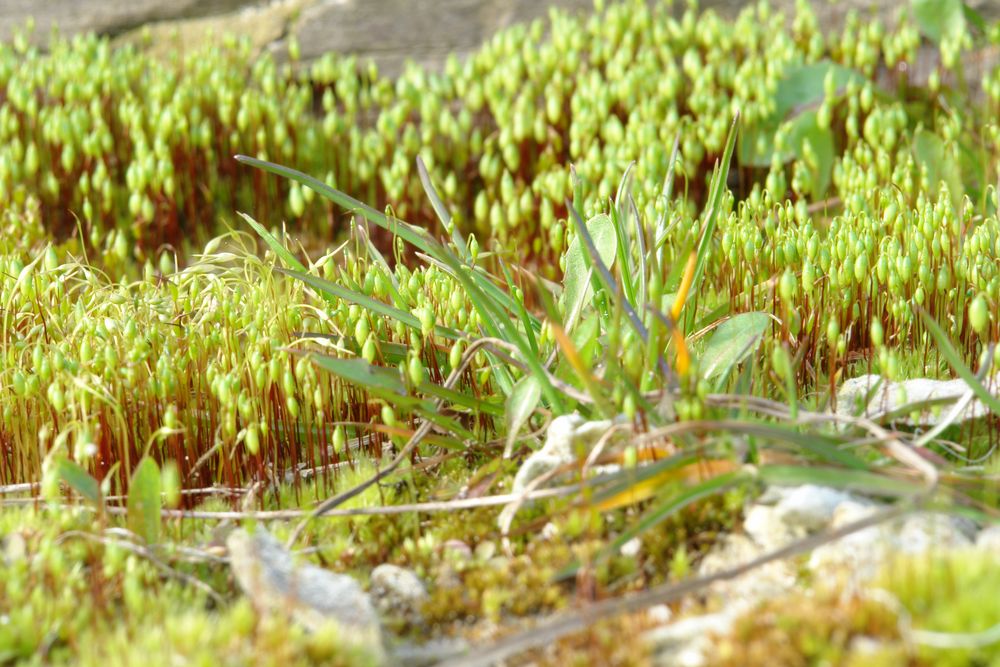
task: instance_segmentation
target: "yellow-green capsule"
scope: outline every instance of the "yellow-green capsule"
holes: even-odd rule
[[[381,410],[381,420],[384,425],[391,427],[396,425],[396,415],[394,410],[389,404],[384,404]]]
[[[989,323],[989,314],[986,300],[982,294],[978,294],[969,305],[968,312],[970,323],[973,329],[980,334],[984,333]]]
[[[259,454],[259,433],[256,423],[252,423],[247,428],[244,439],[244,444],[249,452],[253,455]]]
[[[408,363],[407,370],[410,380],[414,387],[420,387],[424,382],[426,378],[425,370],[420,358],[419,355],[411,354]]]

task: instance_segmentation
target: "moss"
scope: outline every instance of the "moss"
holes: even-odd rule
[[[1000,570],[995,553],[984,550],[968,550],[949,553],[933,553],[921,556],[899,557],[886,567],[878,583],[896,597],[909,615],[913,629],[945,633],[975,633],[984,631],[1000,623]],[[961,665],[1000,665],[1000,644],[994,643],[975,650],[939,649],[921,646],[919,654],[926,663],[945,667]]]
[[[709,664],[721,667],[795,667],[813,665],[866,665],[884,667],[915,664],[899,647],[898,620],[894,612],[883,604],[872,599],[831,590],[821,590],[812,594],[800,593],[762,603],[739,618],[730,633],[717,639]],[[856,649],[855,639],[873,639],[887,644],[874,653]]]
[[[259,618],[246,600],[236,594],[226,567],[212,564],[193,564],[171,558],[168,550],[159,551],[158,558],[169,564],[170,573],[131,549],[119,534],[105,530],[118,527],[113,519],[98,520],[87,510],[6,509],[0,516],[0,533],[3,537],[3,556],[0,560],[0,663],[97,666],[120,665],[216,664],[221,665],[324,665],[359,666],[373,664],[374,657],[338,638],[335,630],[309,635],[280,618]],[[196,576],[222,594],[218,601],[174,575]]]

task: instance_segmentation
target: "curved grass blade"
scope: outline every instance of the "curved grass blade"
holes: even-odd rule
[[[423,159],[418,155],[416,159],[418,173],[425,192],[445,230],[449,231],[454,245],[462,260],[471,261],[466,241],[455,224],[451,215],[433,184]]]
[[[907,480],[865,470],[846,470],[842,468],[807,466],[765,465],[758,467],[758,475],[761,480],[770,485],[783,486],[797,486],[809,484],[884,496],[899,497],[913,496],[927,491],[924,485]]]
[[[295,181],[313,190],[318,194],[348,210],[356,212],[374,224],[400,236],[404,241],[429,254],[436,255],[437,244],[426,230],[400,220],[391,219],[383,213],[309,175],[294,169],[263,160],[244,155],[236,155],[235,159],[240,162]]]
[[[941,353],[962,380],[963,379],[978,398],[995,414],[1000,416],[1000,401],[987,390],[983,386],[973,373],[964,363],[959,354],[952,345],[944,331],[924,308],[915,304],[914,306],[937,345]]]
[[[358,292],[310,274],[286,269],[278,269],[279,272],[298,279],[321,292],[358,305],[370,312],[403,322],[407,326],[419,330],[421,326],[419,319],[410,313]],[[456,340],[466,337],[456,331],[436,324],[434,332],[450,340]]]
[[[262,225],[247,214],[238,211],[238,215],[242,217],[265,242],[275,255],[290,269],[300,271],[306,273],[307,269],[301,262]]]

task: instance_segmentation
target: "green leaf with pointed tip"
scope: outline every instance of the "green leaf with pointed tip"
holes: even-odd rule
[[[777,86],[775,94],[775,118],[780,121],[796,109],[819,103],[825,98],[825,82],[827,75],[832,76],[837,90],[842,89],[850,82],[863,83],[866,79],[859,71],[823,59],[819,62],[788,68]]]
[[[541,384],[535,376],[529,375],[524,377],[516,383],[510,395],[507,399],[505,408],[508,433],[504,456],[509,456],[513,448],[514,442],[520,430],[527,422],[537,407],[541,397],[542,391]]]
[[[88,501],[96,505],[100,505],[102,500],[100,485],[97,480],[78,464],[68,459],[62,458],[57,462],[58,477]]]
[[[711,379],[729,370],[743,361],[758,347],[772,319],[765,313],[759,312],[740,313],[724,322],[713,332],[702,354],[704,374],[705,379]]]
[[[922,33],[933,41],[939,43],[946,37],[957,38],[964,32],[966,24],[966,14],[964,8],[965,3],[961,0],[912,0],[911,4],[914,17]]]
[[[412,406],[420,403],[419,399],[408,395],[406,386],[397,369],[372,365],[363,359],[355,358],[345,359],[319,354],[309,354],[310,359],[325,370],[357,386],[363,387],[379,397],[387,400],[391,400],[394,404]]]
[[[151,457],[146,456],[140,462],[131,478],[127,502],[127,523],[130,530],[143,538],[147,544],[154,544],[159,541],[162,503],[161,488],[161,477],[159,467]]]
[[[947,184],[954,205],[958,208],[965,192],[961,175],[960,165],[954,153],[939,136],[925,129],[921,128],[914,133],[912,146],[914,155],[918,161],[925,166],[932,191],[936,194],[939,186],[942,181]]]
[[[566,254],[563,284],[563,293],[560,300],[564,312],[567,316],[579,310],[582,304],[593,294],[591,284],[587,248],[578,234],[570,243]],[[591,218],[587,223],[587,227],[598,253],[605,265],[613,266],[616,257],[617,237],[611,218],[605,214],[600,214]]]
[[[833,136],[829,128],[822,128],[817,124],[817,111],[806,111],[792,121],[788,138],[788,142],[792,149],[795,159],[804,160],[806,153],[805,147],[807,142],[815,159],[814,185],[813,198],[821,198],[829,186],[835,157]]]

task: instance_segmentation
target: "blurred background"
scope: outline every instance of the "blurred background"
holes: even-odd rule
[[[168,50],[183,49],[227,30],[250,36],[256,49],[272,51],[279,59],[287,56],[287,46],[292,35],[298,41],[303,64],[330,50],[372,57],[386,75],[397,74],[407,57],[424,65],[440,65],[449,52],[467,53],[504,26],[546,15],[551,6],[583,11],[593,6],[593,0],[283,0],[265,3],[258,0],[0,0],[0,39],[7,40],[32,17],[35,27],[30,40],[43,47],[50,39],[53,25],[66,35],[90,31],[136,42],[146,30],[145,48]],[[890,19],[908,0],[821,0],[812,2],[823,23],[834,26],[852,9]],[[701,0],[700,5],[730,17],[754,2],[744,0]],[[971,0],[970,4],[988,18],[1000,16],[1000,0]],[[771,0],[771,6],[793,10],[796,0]],[[675,9],[680,11],[687,3],[675,2]]]

